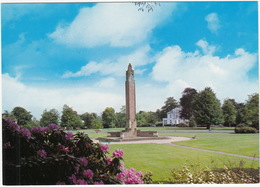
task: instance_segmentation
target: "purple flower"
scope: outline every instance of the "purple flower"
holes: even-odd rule
[[[93,183],[95,184],[93,185],[104,185],[104,182],[102,181],[98,181]]]
[[[36,152],[38,153],[37,154],[39,157],[46,158],[47,154],[45,150],[40,150]]]
[[[30,139],[31,138],[31,134],[29,130],[26,128],[24,128],[20,130],[21,134],[26,137],[28,138],[26,139]]]
[[[73,173],[71,177],[69,177],[69,181],[70,179],[74,185],[75,184],[77,183],[77,179],[75,175]]]
[[[48,125],[48,128],[52,130],[57,129],[58,129],[58,126],[56,124],[52,123]]]
[[[88,183],[83,179],[78,179],[76,183],[76,184],[81,185],[87,185]]]
[[[7,142],[3,144],[3,148],[6,148],[11,147],[11,143],[9,142]]]
[[[49,128],[47,127],[35,127],[31,129],[31,133],[38,134],[43,134],[48,131],[49,131]]]
[[[113,154],[114,157],[119,158],[123,156],[124,154],[123,150],[119,149],[118,149],[114,151]]]
[[[75,139],[74,138],[74,136],[72,132],[67,132],[67,134],[65,136],[66,139],[69,140]]]
[[[69,148],[64,146],[65,145],[58,145],[58,147],[60,150],[61,151],[65,152],[69,152]]]
[[[55,184],[58,185],[66,185],[66,183],[64,182],[59,181]]]
[[[107,152],[109,150],[109,146],[105,144],[101,144],[99,147],[103,152]]]
[[[85,158],[80,158],[79,160],[81,165],[86,166],[88,165],[88,160]]]
[[[10,129],[12,131],[19,131],[19,125],[12,120],[10,119],[6,119],[4,120],[8,123],[8,127],[7,125],[8,129]]]
[[[75,167],[74,170],[75,168],[75,173],[78,173],[79,171],[79,167]]]
[[[88,169],[86,170],[84,170],[83,173],[83,177],[85,178],[92,179],[94,174],[93,174],[92,170]]]
[[[141,172],[135,172],[137,171],[133,168],[129,169],[123,169],[123,171],[124,172],[118,173],[116,177],[120,180],[123,182],[121,183],[128,184],[142,184],[144,183],[141,177]]]
[[[107,155],[106,154],[107,164],[110,165],[112,161],[112,158]]]

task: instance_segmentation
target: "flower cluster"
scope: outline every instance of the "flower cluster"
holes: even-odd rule
[[[31,137],[31,134],[29,130],[25,128],[24,128],[20,130],[20,133],[28,139],[32,138]]]
[[[102,151],[104,152],[108,152],[109,148],[109,146],[105,144],[102,144],[99,146]]]
[[[10,120],[3,119],[3,129],[4,137],[3,141],[4,175],[4,184],[35,185],[56,185],[75,184],[79,185],[94,184],[142,184],[141,173],[137,172],[133,169],[128,170],[124,168],[122,161],[124,153],[121,149],[115,150],[113,153],[113,158],[108,156],[109,145],[94,143],[88,136],[83,133],[78,133],[74,134],[70,132],[65,132],[59,129],[57,125],[53,124],[48,125],[48,127],[35,127],[30,130],[23,128],[20,129],[18,124]],[[19,175],[19,183],[17,183],[16,168],[19,167],[23,171]],[[16,146],[20,146],[18,150]]]
[[[38,153],[37,154],[39,157],[46,158],[47,154],[45,150],[40,150],[36,152]]]
[[[9,125],[8,124],[7,128],[14,132],[17,131],[19,131],[19,125],[12,120],[10,119],[6,119],[6,121]]]
[[[142,179],[142,172],[138,172],[133,168],[128,169],[124,168],[122,173],[117,174],[117,178],[122,181],[124,181],[124,184],[144,184],[144,183]]]
[[[123,150],[119,149],[118,149],[113,152],[113,156],[116,158],[121,158],[124,154]]]

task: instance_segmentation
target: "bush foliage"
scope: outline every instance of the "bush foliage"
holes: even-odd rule
[[[108,155],[109,145],[95,143],[86,135],[82,133],[78,133],[74,135],[70,132],[65,132],[59,129],[57,125],[51,124],[47,127],[35,127],[30,130],[23,128],[21,129],[18,124],[9,119],[3,119],[3,174],[4,184],[11,185],[43,185],[66,184],[136,184],[143,183],[142,178],[145,178],[141,172],[137,172],[133,168],[129,169],[124,168],[122,160],[123,152],[122,150],[115,150],[110,158]]]
[[[258,133],[258,130],[256,128],[247,126],[243,124],[238,124],[240,125],[237,125],[235,129],[235,133]]]
[[[259,171],[251,169],[251,171],[245,170],[246,169],[241,167],[239,168],[230,168],[224,165],[222,169],[218,169],[214,170],[207,167],[201,168],[199,163],[197,164],[185,165],[180,169],[173,169],[172,171],[171,178],[168,179],[167,183],[176,184],[230,184],[255,183],[259,183]]]

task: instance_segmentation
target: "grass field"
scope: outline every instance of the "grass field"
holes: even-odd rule
[[[143,172],[150,171],[153,173],[153,180],[157,183],[160,181],[165,181],[166,178],[170,177],[170,171],[174,168],[181,168],[186,163],[196,163],[200,162],[202,166],[207,166],[210,168],[221,168],[225,165],[235,168],[240,167],[240,163],[244,163],[244,167],[257,169],[259,166],[259,161],[256,161],[248,159],[225,155],[194,150],[166,145],[156,144],[119,144],[115,145],[110,145],[110,154],[116,149],[123,149],[125,155],[123,156],[126,168],[130,168],[132,167]],[[192,137],[196,136],[196,140],[178,142],[174,142],[175,144],[188,146],[223,152],[243,155],[250,156],[259,157],[259,134],[246,134],[224,133],[217,133],[207,132],[201,133],[197,132],[187,133],[182,133],[181,130],[187,130],[183,128],[178,128],[178,133],[159,133],[160,136],[171,136]],[[107,132],[101,132],[97,133],[90,130],[83,130],[92,138],[103,137],[107,136]],[[146,127],[145,130],[163,130],[154,127]],[[165,127],[165,130],[176,130],[176,127]],[[201,128],[196,130],[202,130]]]
[[[174,142],[175,144],[206,149],[211,150],[224,152],[229,153],[244,155],[248,156],[259,157],[259,134],[246,134],[224,133],[160,133],[161,136],[178,136],[191,137],[196,136],[196,140],[185,141],[179,142]]]
[[[130,168],[132,167],[140,171],[144,172],[149,171],[153,173],[153,177],[152,177],[154,181],[165,181],[166,178],[170,177],[170,173],[171,169],[176,168],[180,168],[186,163],[196,163],[200,162],[202,166],[207,166],[210,168],[222,168],[224,165],[231,166],[234,168],[239,167],[239,163],[243,162],[245,164],[244,167],[257,169],[259,162],[257,161],[230,156],[200,151],[181,148],[177,147],[173,147],[168,145],[152,144],[130,144],[128,145],[119,144],[115,145],[110,145],[110,150],[111,154],[115,149],[123,149],[125,155],[123,156],[126,168]]]

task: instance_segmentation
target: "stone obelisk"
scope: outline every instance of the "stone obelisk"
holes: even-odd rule
[[[135,88],[134,71],[132,68],[132,66],[129,62],[128,68],[126,72],[125,90],[126,100],[126,125],[125,130],[127,131],[131,131],[133,134],[134,136],[134,131],[136,131],[136,125],[137,127],[136,120],[136,99]]]

